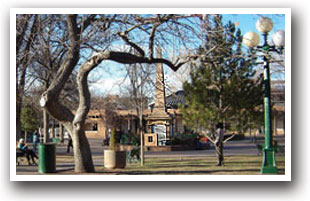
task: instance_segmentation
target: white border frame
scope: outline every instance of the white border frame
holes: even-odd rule
[[[291,9],[289,8],[11,8],[10,11],[10,96],[10,179],[12,181],[291,181]],[[16,109],[15,105],[16,101],[16,51],[16,40],[15,36],[16,26],[16,14],[77,14],[75,13],[84,14],[99,13],[116,14],[114,13],[129,14],[169,13],[182,14],[193,13],[216,14],[285,14],[285,96],[285,145],[286,149],[285,158],[285,175],[59,175],[55,174],[49,175],[16,175],[16,156],[15,151],[16,136],[12,134],[16,132]]]

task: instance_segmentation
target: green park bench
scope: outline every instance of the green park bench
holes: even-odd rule
[[[140,162],[141,158],[140,157],[140,147],[136,146],[137,147],[133,147],[130,151],[127,152],[127,160],[129,163],[134,162]]]

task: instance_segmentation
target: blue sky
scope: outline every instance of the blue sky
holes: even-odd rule
[[[95,71],[91,73],[91,77],[97,81],[91,85],[91,90],[96,92],[98,94],[106,94],[110,93],[115,94],[119,93],[119,88],[118,84],[123,83],[121,84],[126,84],[126,81],[124,81],[125,74],[122,70],[122,66],[114,62],[105,62],[99,66],[105,66],[103,67],[98,67]],[[261,38],[261,34],[256,30],[256,21],[262,16],[268,17],[272,19],[274,24],[273,30],[269,33],[271,37],[275,31],[281,30],[285,30],[285,16],[277,14],[278,15],[272,14],[268,15],[264,14],[265,15],[247,14],[224,14],[223,19],[224,25],[229,21],[231,21],[238,24],[237,28],[241,30],[242,34],[249,32],[257,32]],[[177,90],[182,88],[182,83],[176,79],[178,75],[166,67],[165,67],[165,75],[168,83],[174,86],[173,90]],[[184,73],[183,71],[178,74]]]
[[[256,29],[256,21],[262,16],[271,18],[274,24],[274,27],[272,31],[271,30],[271,35],[272,35],[274,31],[280,30],[284,30],[285,28],[285,16],[283,15],[277,15],[273,14],[267,15],[263,15],[245,14],[238,14],[234,15],[223,15],[224,24],[225,23],[229,21],[229,20],[233,22],[238,22],[240,25],[237,27],[241,29],[242,33],[243,34],[244,34],[251,31],[254,32],[258,32]]]

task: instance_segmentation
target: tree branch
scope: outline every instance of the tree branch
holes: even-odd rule
[[[156,28],[161,24],[156,23],[158,24],[154,24],[150,33],[149,42],[149,58],[150,60],[153,59],[154,41]]]
[[[188,60],[175,64],[171,63],[169,60],[161,58],[156,58],[150,59],[146,57],[141,57],[130,53],[114,51],[103,51],[105,52],[100,52],[97,54],[96,55],[97,59],[104,60],[111,60],[120,63],[125,64],[144,63],[150,64],[161,63],[165,64],[173,70],[175,71],[183,65],[188,62],[190,61]]]
[[[93,14],[89,16],[83,23],[79,31],[80,31],[81,34],[89,25],[91,25],[92,22],[95,21],[97,15],[95,14]]]
[[[127,44],[134,48],[139,54],[142,58],[143,57],[145,56],[144,50],[136,44],[130,41],[126,34],[123,32],[121,32],[117,34],[127,43],[125,44]]]
[[[70,45],[68,53],[62,65],[59,69],[56,75],[48,89],[42,94],[40,102],[41,107],[47,110],[48,113],[58,120],[65,124],[73,121],[73,115],[71,111],[66,107],[62,105],[58,102],[58,97],[66,82],[71,74],[79,59],[79,32],[76,21],[77,15],[67,15],[67,23],[70,41]]]
[[[234,137],[236,136],[234,135],[233,135],[229,137],[223,141],[224,144]]]

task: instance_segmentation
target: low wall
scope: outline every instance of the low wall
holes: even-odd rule
[[[150,147],[145,147],[144,151],[152,151],[156,152],[165,151],[180,151],[191,150],[195,150],[195,147],[193,146],[184,146],[186,147],[182,146],[175,145],[173,146],[166,146]]]
[[[172,146],[156,146],[158,147],[150,146],[146,146],[144,147],[144,151],[158,152],[165,151],[180,151],[191,150],[195,150],[195,147],[193,146],[186,146],[174,145]],[[130,145],[120,145],[120,150],[123,151],[129,151],[135,147],[136,146]]]

